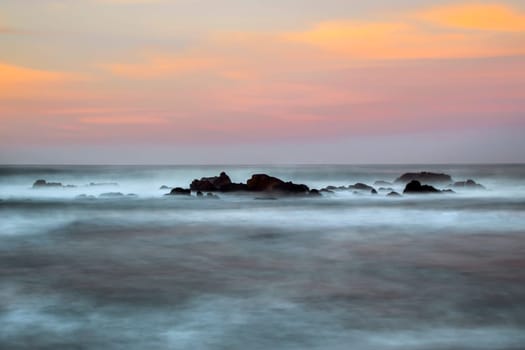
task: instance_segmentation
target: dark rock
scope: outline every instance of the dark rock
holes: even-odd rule
[[[374,184],[376,186],[390,186],[393,184],[390,182],[385,181],[381,180],[377,180],[379,181],[375,181]]]
[[[363,183],[357,183],[353,185],[351,185],[347,188],[351,190],[365,191],[369,191],[376,190],[371,186],[367,185]]]
[[[469,179],[465,181],[458,181],[448,187],[472,189],[485,189],[485,187],[471,179]]]
[[[127,196],[125,197],[130,198],[138,198],[138,195],[133,193],[129,193],[125,195]]]
[[[324,189],[328,190],[332,190],[330,191],[336,190],[339,188],[335,186],[330,186],[332,185],[328,186]]]
[[[168,186],[164,185],[163,185],[158,189],[161,190],[171,190],[172,188]]]
[[[309,189],[307,185],[301,184],[295,184],[291,182],[285,182],[280,179],[270,176],[266,174],[254,174],[247,182],[246,187],[248,191],[257,192],[268,192],[286,194],[305,194],[309,193]]]
[[[334,191],[327,188],[324,188],[320,190],[321,193],[325,193],[332,194],[336,193]]]
[[[320,191],[316,189],[311,189],[309,193],[310,197],[311,196],[321,197],[322,195]]]
[[[47,181],[43,179],[39,179],[33,184],[33,188],[55,187],[63,187],[62,183],[58,182],[47,182]]]
[[[452,179],[450,175],[442,173],[422,172],[417,173],[405,173],[395,180],[395,183],[403,183],[405,184],[415,180],[421,183],[431,183],[435,184],[446,183],[451,183]]]
[[[394,191],[392,191],[386,195],[388,196],[386,197],[401,197],[401,194],[398,193]]]
[[[368,192],[371,194],[377,194],[377,192],[373,187],[363,183],[356,183],[356,184],[348,186],[348,188],[346,189],[353,190],[354,195],[355,194],[360,193],[364,193]]]
[[[279,198],[268,196],[264,196],[266,197],[256,197],[253,199],[258,200],[276,200]]]
[[[221,172],[219,176],[211,177],[204,177],[199,180],[195,179],[190,185],[190,189],[194,191],[219,191],[226,192],[243,190],[244,186],[241,184],[236,184],[232,183],[230,178],[225,172]]]
[[[248,191],[247,186],[246,184],[238,183],[233,183],[222,186],[220,189],[221,192],[235,192]]]
[[[197,191],[196,196],[199,197],[203,197],[203,193],[201,191]]]
[[[407,184],[403,192],[404,193],[441,193],[441,191],[429,185],[422,185],[419,181],[415,180],[413,180]]]
[[[184,189],[180,187],[176,187],[171,190],[169,194],[172,195],[180,195],[191,196],[191,190],[189,189]]]

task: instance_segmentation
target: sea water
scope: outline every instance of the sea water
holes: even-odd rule
[[[366,349],[525,349],[525,165],[400,165],[308,166],[0,166],[0,349]],[[168,195],[159,186],[187,187],[194,178],[217,175],[225,170],[234,182],[244,182],[254,173],[265,173],[314,188],[348,185],[361,182],[371,185],[377,180],[392,181],[406,171],[446,172],[456,180],[472,179],[486,186],[486,190],[457,189],[455,194],[416,195],[391,198],[384,192],[374,195],[342,191],[320,197],[291,197],[257,201],[254,195],[219,194],[220,200]],[[31,188],[37,179],[77,186],[69,188]],[[99,197],[108,191],[136,196]],[[402,193],[403,186],[394,184],[394,189]]]

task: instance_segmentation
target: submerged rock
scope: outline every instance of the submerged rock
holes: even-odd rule
[[[321,197],[322,195],[320,190],[315,189],[311,189],[309,193],[310,197],[311,196]]]
[[[77,196],[76,195],[75,199],[80,200],[92,200],[96,199],[96,197],[92,195],[81,194]]]
[[[353,185],[350,185],[348,188],[348,189],[353,190],[366,191],[370,191],[375,189],[371,186],[367,185],[363,183],[357,183]]]
[[[163,185],[158,189],[161,190],[170,190],[173,188],[165,185]]]
[[[219,199],[221,198],[217,195],[213,193],[209,192],[207,193],[205,198],[210,199]]]
[[[175,187],[177,188],[173,188],[170,192],[169,195],[180,195],[191,196],[191,191],[190,189],[186,189],[179,187]]]
[[[408,183],[414,180],[423,183],[432,183],[436,184],[443,183],[452,183],[452,178],[450,175],[442,173],[422,172],[418,173],[406,173],[402,175],[395,180],[395,183]]]
[[[394,192],[394,189],[391,187],[386,187],[388,188],[382,187],[381,187],[377,190],[380,192]]]
[[[386,195],[388,196],[386,197],[401,197],[401,194],[397,193],[399,192],[392,191]]]
[[[392,184],[391,182],[380,180],[374,182],[374,186],[391,186]]]
[[[465,181],[458,181],[448,187],[472,189],[485,189],[485,187],[471,179],[469,179]]]
[[[119,192],[106,192],[108,193],[103,193],[98,196],[101,198],[115,198],[124,197],[125,195],[123,193]]]
[[[441,191],[429,185],[422,185],[419,181],[415,180],[412,180],[411,182],[407,184],[403,192],[404,193],[441,193]]]
[[[98,183],[92,182],[87,185],[90,187],[94,187],[107,186],[111,186],[116,187],[114,186],[119,186],[119,184],[114,182],[110,182]]]

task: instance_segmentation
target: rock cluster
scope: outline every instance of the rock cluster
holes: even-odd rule
[[[47,182],[47,181],[43,179],[39,179],[35,181],[32,187],[35,188],[58,188],[56,187],[63,188],[73,188],[77,186],[71,185],[63,185],[62,183],[58,182]]]

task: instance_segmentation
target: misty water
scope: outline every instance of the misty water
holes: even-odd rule
[[[422,165],[339,166],[0,166],[0,348],[5,349],[460,349],[523,349],[525,345],[525,165]],[[486,190],[457,189],[455,194],[416,195],[391,198],[386,193],[357,195],[349,191],[316,197],[290,197],[273,200],[255,200],[253,195],[220,194],[220,200],[165,196],[161,185],[187,187],[193,179],[226,171],[234,182],[245,182],[253,173],[265,173],[314,188],[393,180],[404,172],[425,170],[449,173],[456,180],[474,179],[485,186]],[[77,187],[36,189],[31,186],[39,178]],[[100,193],[119,192],[136,196],[99,198]]]

